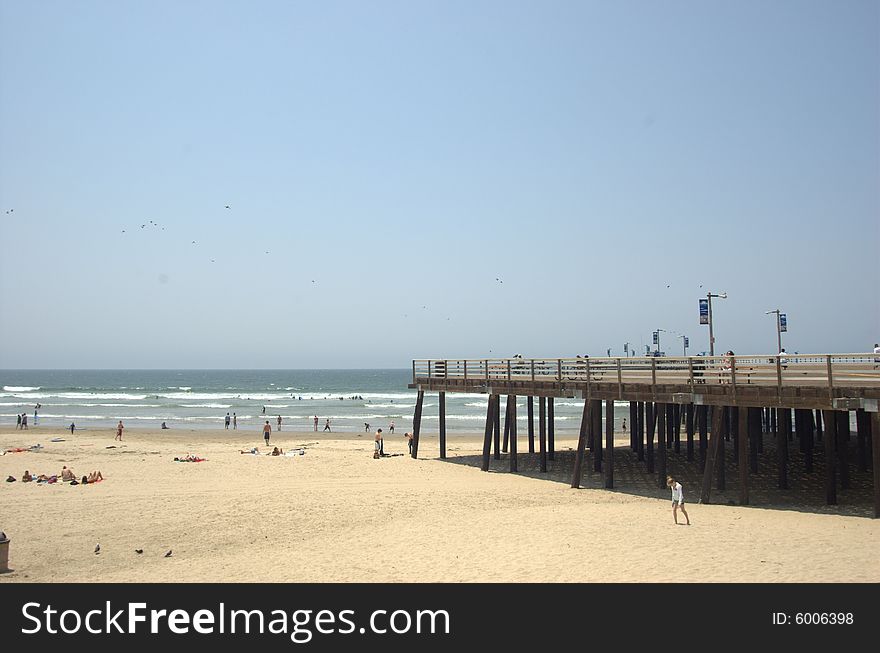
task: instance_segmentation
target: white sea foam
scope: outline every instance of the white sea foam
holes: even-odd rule
[[[206,404],[181,404],[182,407],[193,408],[218,408],[222,409],[226,408],[230,408],[233,406],[230,404],[220,404],[208,403]]]
[[[17,392],[30,392],[42,389],[41,387],[19,386],[3,386],[3,390],[6,392],[16,393]]]

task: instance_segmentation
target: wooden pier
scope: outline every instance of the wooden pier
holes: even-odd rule
[[[702,468],[701,502],[709,503],[714,473],[718,490],[725,489],[725,439],[733,440],[731,454],[738,469],[739,503],[749,503],[749,475],[756,473],[765,433],[775,437],[778,488],[788,488],[789,442],[796,435],[807,473],[812,473],[813,450],[818,442],[825,457],[824,491],[826,504],[837,504],[837,488],[849,488],[850,452],[849,411],[856,412],[858,471],[873,471],[874,516],[880,518],[880,360],[873,354],[786,355],[782,356],[657,357],[524,359],[413,360],[411,389],[418,390],[413,427],[413,457],[417,457],[424,392],[440,393],[440,458],[446,457],[445,392],[488,394],[482,470],[489,470],[494,445],[494,459],[509,450],[511,472],[517,472],[516,396],[528,397],[528,453],[534,454],[533,398],[538,398],[540,470],[546,472],[555,455],[553,408],[554,397],[585,400],[570,487],[580,488],[587,448],[591,452],[594,469],[603,473],[605,487],[613,488],[613,414],[615,401],[630,401],[630,445],[649,473],[656,473],[658,487],[665,487],[668,449],[680,452],[680,426],[685,423],[687,460]],[[504,446],[500,445],[501,395],[506,395]],[[605,401],[605,445],[602,437],[603,401]],[[694,463],[695,444],[699,451]]]

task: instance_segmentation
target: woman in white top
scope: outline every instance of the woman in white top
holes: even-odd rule
[[[684,506],[683,491],[681,484],[676,481],[672,476],[667,476],[667,486],[672,490],[672,505],[675,524],[679,523],[677,519],[677,512],[679,507],[686,519],[686,524],[690,526],[689,518]]]

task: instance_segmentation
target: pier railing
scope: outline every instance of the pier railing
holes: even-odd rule
[[[534,359],[514,358],[474,359],[413,359],[413,383],[426,380],[459,379],[481,382],[502,381],[522,381],[644,384],[648,385],[669,384],[691,385],[718,384],[788,387],[792,386],[827,387],[832,393],[835,388],[858,386],[880,388],[880,356],[873,354],[853,354],[765,355],[725,356],[594,358],[590,357]]]

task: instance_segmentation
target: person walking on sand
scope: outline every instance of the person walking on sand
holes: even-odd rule
[[[75,428],[75,423],[72,422],[69,427],[71,435],[72,433],[73,435]]]
[[[277,417],[277,431],[280,432],[281,430],[282,422],[282,418],[279,414]]]
[[[622,431],[625,433],[627,429],[626,424],[626,418],[623,418],[622,423]]]
[[[117,425],[117,431],[116,433],[115,440],[122,441],[123,438],[122,438],[124,426],[122,420],[119,420],[119,421]]]
[[[382,428],[378,428],[376,434],[376,441],[378,445],[380,456],[384,456],[384,439],[382,433]]]
[[[17,430],[20,430],[22,427],[22,416],[21,414],[17,414]]]
[[[683,491],[681,484],[676,481],[672,476],[667,476],[667,486],[672,490],[672,501],[673,515],[675,524],[678,524],[677,513],[678,509],[680,509],[685,517],[687,525],[690,525],[689,518],[684,506]]]
[[[267,446],[269,445],[271,430],[271,425],[267,419],[263,428],[263,434],[265,442]]]
[[[232,420],[233,426],[233,430],[236,430],[237,428],[237,418],[236,413],[233,413]]]
[[[22,430],[28,430],[28,418],[27,413],[22,413]]]
[[[413,445],[413,437],[411,433],[407,432],[406,432],[404,436],[407,440],[408,447],[409,451],[409,454],[412,455]]]
[[[330,420],[331,419],[327,418],[325,424],[324,431],[327,432],[327,431],[332,432],[330,426]]]
[[[394,421],[391,421],[389,427],[389,431],[392,435],[394,432],[394,430],[395,426]]]
[[[317,432],[318,430],[318,426],[319,420],[317,415],[315,415],[314,418],[314,431]]]
[[[225,425],[225,429],[228,430],[231,422],[230,414],[227,412],[224,423]]]

